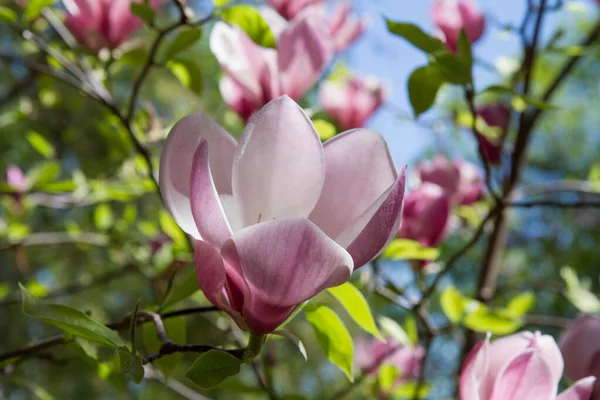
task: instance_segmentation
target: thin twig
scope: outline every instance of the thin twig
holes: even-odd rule
[[[592,201],[588,202],[584,201],[572,202],[563,202],[555,200],[540,200],[538,201],[530,201],[514,202],[505,204],[506,207],[519,208],[534,208],[539,207],[562,208],[600,208],[600,201]]]
[[[568,327],[571,321],[570,319],[561,317],[554,316],[538,315],[528,314],[523,317],[523,322],[527,325],[533,325],[547,327],[553,327],[557,328],[564,329]]]

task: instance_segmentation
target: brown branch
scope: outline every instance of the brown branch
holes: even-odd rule
[[[505,204],[505,207],[520,208],[534,208],[539,207],[562,208],[600,208],[600,201],[592,201],[588,202],[584,201],[572,202],[562,202],[555,200],[540,200],[538,201],[530,201],[514,202]]]
[[[571,321],[570,319],[561,317],[554,316],[538,315],[528,314],[523,317],[523,321],[525,325],[530,325],[546,327],[553,327],[562,329],[566,329],[569,325]]]

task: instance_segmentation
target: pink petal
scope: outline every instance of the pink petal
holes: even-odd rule
[[[481,388],[487,386],[491,387],[494,379],[487,374],[487,370],[489,346],[489,338],[486,338],[475,345],[468,355],[463,364],[460,375],[459,389],[460,393],[460,400],[477,400],[481,399]]]
[[[366,27],[366,23],[357,19],[354,17],[349,17],[340,28],[335,31],[330,33],[332,38],[335,51],[339,52],[342,51],[357,40],[363,33]]]
[[[265,105],[248,123],[239,141],[234,160],[233,175],[233,192],[236,203],[240,206],[241,215],[244,226],[277,218],[307,217],[319,199],[325,175],[325,164],[321,142],[310,120],[299,106],[287,96],[282,96]]]
[[[220,248],[223,244],[232,234],[231,229],[229,225],[219,198],[219,195],[214,185],[209,164],[209,150],[208,142],[202,138],[196,150],[193,161],[190,184],[191,194],[190,198],[193,217],[201,237],[216,248]]]
[[[230,297],[235,297],[238,302],[243,300],[243,291],[245,287],[239,288],[238,286],[231,288],[227,281],[228,277],[226,271],[223,260],[218,252],[208,243],[201,241],[195,241],[194,256],[199,287],[209,301],[230,315],[242,329],[247,329],[247,325],[243,320],[240,314],[233,309],[229,300],[225,295],[224,289],[227,285],[230,292]],[[243,282],[237,279],[236,283]]]
[[[297,100],[301,98],[318,80],[324,69],[331,59],[333,54],[330,42],[314,23],[310,22],[308,18],[304,17],[291,23],[281,34],[277,42],[279,71],[281,75],[281,85],[282,92]]]
[[[345,22],[350,16],[352,6],[349,1],[342,1],[333,11],[331,16],[327,22],[327,27],[330,33],[335,32],[342,28]]]
[[[593,390],[596,377],[592,376],[581,379],[571,386],[571,387],[559,394],[556,400],[590,400]]]
[[[460,13],[463,23],[465,32],[471,43],[475,43],[483,34],[485,27],[485,18],[478,8],[478,7],[474,0],[461,0],[458,4],[458,12]]]
[[[247,285],[242,314],[253,332],[268,333],[276,329],[291,313],[297,305],[311,298],[324,289],[344,283],[350,276],[353,265],[350,255],[319,229],[316,225],[305,219],[284,219],[255,224],[236,233],[223,245],[222,254],[227,264],[240,271]]]
[[[553,380],[552,371],[536,349],[530,349],[519,354],[509,362],[496,378],[492,394],[489,400],[514,400],[518,399],[537,400],[548,400],[553,398],[557,389],[558,381]]]
[[[358,219],[335,240],[342,244],[346,244],[351,238],[355,238],[346,249],[351,255],[354,261],[355,269],[361,267],[378,255],[395,235],[401,222],[402,211],[405,188],[405,165],[401,170],[399,175],[393,186],[385,193]]]
[[[354,129],[338,135],[324,143],[323,148],[325,156],[325,181],[319,201],[310,215],[309,219],[319,226],[329,237],[336,238],[356,221],[378,199],[389,189],[393,186],[398,176],[395,166],[384,139],[379,133],[365,129]]]
[[[125,41],[138,29],[143,25],[143,21],[131,13],[131,0],[112,0],[108,9],[108,23],[106,35],[110,43],[110,48],[115,48]]]
[[[560,347],[564,361],[565,371],[565,376],[572,380],[581,379],[591,374],[592,370],[592,360],[600,355],[600,345],[599,341],[600,333],[600,317],[593,315],[582,315],[573,321],[569,328],[565,331],[560,339]]]
[[[320,85],[319,92],[319,102],[322,106],[324,111],[332,117],[342,129],[346,130],[359,127],[354,126],[353,115],[353,109],[351,103],[352,98],[349,94],[346,86],[338,82],[326,81]]]
[[[451,50],[455,51],[459,34],[462,27],[462,19],[458,9],[456,0],[436,0],[432,8],[432,16],[433,22],[437,28],[441,30],[446,40],[446,43]]]
[[[236,81],[227,76],[223,76],[219,82],[219,87],[222,98],[230,107],[234,109],[239,116],[246,121],[254,114],[254,112],[260,108],[261,104],[256,102],[256,98],[243,87],[239,85]]]
[[[67,0],[63,2],[68,12],[65,20],[65,24],[78,41],[95,52],[105,45],[106,38],[104,38],[101,29],[104,11],[101,2],[93,0]]]
[[[525,351],[529,348],[535,347],[538,352],[538,356],[545,360],[546,365],[551,374],[551,377],[554,382],[558,382],[562,376],[563,368],[563,362],[557,345],[552,337],[548,335],[544,335],[534,334],[530,332],[522,332],[504,337],[494,341],[491,345],[490,349],[489,374],[496,377],[507,365],[515,354]],[[482,392],[485,398],[491,394],[491,387],[488,392]]]
[[[207,139],[210,147],[209,161],[215,186],[219,194],[231,194],[231,171],[236,144],[233,138],[206,115],[202,113],[196,113],[183,118],[170,131],[161,153],[159,180],[161,193],[166,206],[182,229],[196,238],[200,238],[199,234],[193,219],[190,202],[190,181],[193,157],[201,138]]]

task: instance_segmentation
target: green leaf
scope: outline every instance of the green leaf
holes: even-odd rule
[[[161,59],[165,61],[171,60],[175,55],[188,48],[198,41],[202,35],[202,31],[200,28],[192,27],[186,27],[182,28],[174,39],[164,46]]]
[[[142,380],[144,376],[144,370],[143,366],[142,359],[134,353],[129,352],[128,348],[123,348],[118,350],[119,357],[120,363],[120,371],[123,376],[129,381],[139,384]]]
[[[55,156],[55,151],[53,147],[43,136],[36,132],[31,131],[26,134],[26,138],[32,147],[39,153],[46,158],[51,158]]]
[[[9,23],[13,23],[17,21],[17,14],[13,11],[10,9],[6,7],[0,7],[0,21],[3,22]]]
[[[388,364],[384,364],[379,368],[377,376],[377,381],[380,389],[387,393],[393,386],[400,375],[400,371],[398,369],[395,365]]]
[[[475,331],[484,333],[489,332],[495,335],[504,335],[512,333],[519,329],[522,324],[520,320],[499,310],[491,310],[482,305],[478,309],[466,315],[462,323],[467,327]]]
[[[472,82],[472,76],[471,66],[463,64],[455,55],[446,50],[442,50],[432,54],[433,61],[431,63],[429,67],[437,70],[437,74],[442,78],[444,82],[455,84],[464,85]]]
[[[51,324],[73,335],[114,347],[124,347],[123,342],[117,333],[91,318],[81,311],[63,305],[55,304],[48,304],[41,301],[24,287],[20,285],[23,298],[23,313],[29,316]]]
[[[426,111],[434,104],[437,93],[444,81],[439,72],[439,68],[435,68],[430,66],[423,66],[414,70],[409,78],[408,83],[409,98],[416,118],[421,114]]]
[[[398,36],[402,37],[414,46],[428,53],[430,53],[445,49],[445,45],[438,39],[422,31],[418,26],[408,23],[395,22],[386,18],[387,29],[392,33]]]
[[[526,105],[531,105],[535,107],[543,110],[558,109],[558,107],[554,105],[532,97],[528,96],[523,96],[512,89],[506,86],[498,85],[492,85],[483,90],[480,94],[488,93],[499,94],[507,94],[512,96],[512,103],[522,103]]]
[[[96,343],[88,340],[81,337],[75,337],[75,342],[84,352],[87,356],[95,360],[98,360],[98,347]]]
[[[462,29],[459,36],[458,45],[458,58],[464,68],[468,71],[469,81],[472,82],[472,77],[473,57],[472,52],[471,43],[464,29]]]
[[[339,301],[354,321],[365,331],[371,334],[381,340],[383,339],[376,325],[369,305],[367,301],[360,291],[351,282],[347,282],[339,286],[328,289],[328,292]]]
[[[304,345],[302,341],[295,335],[290,332],[282,330],[276,330],[278,331],[274,331],[272,335],[276,335],[281,337],[287,339],[293,343],[306,361],[307,361],[308,356]]]
[[[165,309],[191,296],[199,290],[198,282],[195,269],[190,268],[184,273],[180,273],[181,277],[174,283],[172,288],[169,292],[162,305],[162,308]]]
[[[155,12],[153,8],[149,4],[132,2],[130,7],[132,14],[133,14],[143,20],[147,24],[151,26],[153,24],[155,16]]]
[[[419,341],[418,337],[418,333],[417,324],[415,318],[409,316],[405,317],[405,318],[403,326],[405,331],[413,344],[417,345]]]
[[[465,303],[462,294],[453,286],[449,286],[441,293],[440,300],[443,312],[450,321],[455,324],[460,322],[465,311]]]
[[[40,188],[38,187],[46,185],[49,183],[56,180],[60,176],[61,170],[61,164],[57,161],[52,160],[50,161],[46,161],[39,163],[27,172],[27,181],[31,187]]]
[[[26,3],[23,15],[26,20],[30,21],[38,17],[41,13],[44,8],[52,5],[54,0],[30,0],[26,2]]]
[[[211,350],[198,357],[187,371],[184,376],[200,388],[205,390],[209,390],[215,388],[221,384],[226,378],[237,375],[239,372],[242,361],[230,354],[226,352],[218,350]]]
[[[282,329],[290,323],[303,309],[309,302],[310,301],[305,301],[296,307],[296,308],[290,315],[278,328],[280,330]]]
[[[382,331],[388,336],[400,343],[406,346],[412,346],[416,343],[403,328],[394,320],[388,317],[384,316],[379,316],[378,321]]]
[[[321,140],[324,141],[336,135],[337,131],[335,126],[331,123],[323,119],[316,119],[312,121],[315,128]]]
[[[524,292],[512,298],[508,305],[506,309],[509,313],[515,317],[520,317],[524,315],[534,306],[535,302],[535,295],[531,292]]]
[[[173,219],[169,213],[162,209],[159,213],[159,224],[163,232],[171,238],[175,242],[180,244],[184,244],[187,240],[186,236]]]
[[[100,230],[105,230],[112,226],[114,222],[114,217],[110,205],[106,203],[97,205],[94,211],[94,223],[96,227]]]
[[[186,343],[186,327],[185,318],[171,318],[163,320],[164,327],[167,334],[172,341],[176,343]],[[142,328],[142,335],[145,348],[148,354],[153,353],[159,350],[161,344],[157,337],[156,330],[153,324],[144,324]],[[165,377],[167,379],[180,362],[183,357],[183,353],[175,353],[163,357],[153,362],[153,364],[159,368]]]
[[[221,18],[228,23],[239,27],[257,44],[264,47],[274,48],[276,43],[275,37],[269,26],[257,9],[248,5],[241,4],[231,7],[229,7],[221,11]]]
[[[560,271],[561,276],[567,285],[567,289],[564,293],[565,297],[579,310],[586,313],[595,313],[600,312],[600,299],[582,285],[575,271],[569,267],[563,267]]]
[[[393,239],[386,248],[382,254],[382,257],[393,260],[435,260],[439,255],[439,250],[435,248],[427,248],[422,246],[419,242],[408,239]]]
[[[183,85],[195,93],[200,94],[203,88],[203,80],[202,69],[197,60],[179,58],[175,60],[169,60],[166,65],[167,67]]]
[[[429,385],[422,385],[419,390],[418,395],[419,396],[415,396],[418,387],[419,387],[417,382],[407,382],[399,385],[392,390],[392,394],[394,399],[414,399],[412,398],[425,399],[429,391]]]
[[[317,340],[330,361],[344,372],[351,382],[354,380],[352,374],[353,355],[354,351],[352,337],[341,320],[335,312],[326,306],[309,304],[304,309],[305,314],[308,321],[311,325]]]
[[[215,8],[222,7],[226,5],[232,1],[230,0],[215,0],[214,2]]]

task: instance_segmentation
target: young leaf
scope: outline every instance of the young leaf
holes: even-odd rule
[[[435,69],[444,82],[462,85],[468,84],[472,82],[472,75],[471,66],[467,66],[462,62],[453,54],[446,50],[439,51],[432,54],[433,59],[430,65],[430,68]]]
[[[187,371],[184,376],[200,388],[205,390],[209,390],[215,388],[221,384],[226,378],[237,375],[239,372],[242,361],[226,352],[218,350],[211,350],[198,357]]]
[[[305,347],[302,341],[295,335],[290,332],[281,330],[273,331],[273,335],[277,335],[287,339],[293,343],[297,348],[304,358],[306,362],[307,360],[307,355]]]
[[[597,296],[596,296],[583,286],[579,280],[575,271],[569,267],[563,267],[560,271],[561,276],[567,285],[567,289],[564,294],[567,298],[576,308],[585,313],[595,313],[600,312],[600,301]]]
[[[393,239],[386,248],[382,254],[382,257],[393,260],[433,260],[437,258],[439,254],[439,250],[435,248],[431,248],[423,247],[419,242],[408,239]]]
[[[382,330],[385,334],[393,339],[398,342],[406,346],[412,346],[416,343],[410,336],[397,322],[390,318],[385,316],[381,316],[377,319]]]
[[[520,317],[527,313],[535,304],[535,295],[531,292],[524,292],[514,297],[509,303],[506,309],[512,315],[516,317]]]
[[[387,29],[392,33],[405,39],[414,46],[428,53],[433,53],[433,52],[445,49],[445,45],[438,39],[422,31],[418,26],[408,23],[395,22],[386,18]]]
[[[393,386],[396,381],[400,375],[400,371],[398,369],[395,365],[388,364],[384,364],[379,368],[377,376],[377,381],[380,389],[387,393]]]
[[[173,285],[173,286],[166,297],[161,307],[163,310],[191,296],[199,290],[198,282],[196,272],[193,268],[189,268],[187,271],[177,274],[181,275]]]
[[[304,309],[305,314],[308,321],[311,325],[317,340],[331,362],[342,370],[351,382],[353,381],[352,370],[354,348],[351,335],[335,312],[326,306],[309,304]]]
[[[122,348],[118,350],[120,365],[120,371],[123,376],[128,380],[137,384],[141,382],[144,376],[144,371],[143,364],[141,358],[134,353],[132,353],[126,348]]]
[[[408,86],[409,98],[416,117],[429,109],[434,104],[436,97],[438,91],[444,82],[444,80],[439,73],[439,69],[431,66],[423,66],[414,70],[408,80]]]
[[[315,128],[321,140],[324,141],[336,135],[337,131],[335,126],[331,123],[323,119],[316,119],[312,121]]]
[[[235,25],[239,27],[257,44],[264,47],[273,48],[275,47],[275,37],[269,26],[257,9],[248,5],[242,4],[226,8],[221,11],[221,17],[223,20],[231,25]]]
[[[455,324],[460,322],[465,312],[465,302],[461,293],[453,286],[448,286],[441,294],[440,299],[441,305],[445,315],[451,322]]]
[[[97,206],[94,211],[94,223],[96,227],[100,230],[105,230],[112,226],[114,222],[114,217],[111,208],[109,204],[104,203]]]
[[[151,25],[153,24],[155,13],[154,9],[148,4],[132,2],[130,7],[132,14],[133,14],[143,20],[146,24]]]
[[[491,310],[482,305],[482,306],[465,316],[463,323],[465,326],[475,331],[484,333],[489,332],[496,335],[504,335],[512,333],[519,329],[522,324],[520,320],[500,311]]]
[[[203,87],[203,80],[202,69],[196,60],[186,59],[182,58],[167,61],[166,66],[184,86],[188,88],[193,92],[197,94],[201,94]]]
[[[381,340],[383,339],[376,325],[368,303],[360,291],[351,282],[347,282],[339,286],[328,289],[328,292],[339,301],[354,321],[365,331],[371,334]]]
[[[202,31],[200,28],[192,27],[187,27],[181,29],[175,39],[166,45],[162,53],[161,59],[165,61],[171,60],[175,55],[191,46],[200,39],[202,35]]]
[[[20,285],[23,298],[23,313],[29,316],[51,324],[61,329],[66,332],[85,339],[97,342],[114,347],[124,347],[123,342],[117,333],[91,318],[81,311],[63,305],[53,304],[47,304],[42,302],[24,287]]]
[[[61,170],[61,164],[57,161],[52,160],[50,161],[44,161],[39,163],[28,171],[27,176],[27,181],[31,187],[38,188],[56,180],[60,176]]]
[[[17,14],[13,11],[10,9],[6,7],[0,7],[0,21],[8,23],[13,23],[17,21]]]
[[[26,2],[26,3],[23,15],[26,20],[30,21],[38,17],[41,13],[44,8],[52,5],[54,1],[52,0],[30,0]]]
[[[40,134],[33,131],[31,131],[26,134],[26,139],[35,150],[45,158],[51,158],[55,156],[55,151],[52,145]]]

